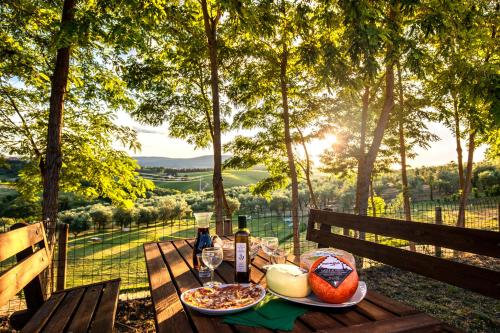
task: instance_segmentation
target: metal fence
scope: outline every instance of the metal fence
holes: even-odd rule
[[[142,244],[148,242],[192,238],[197,234],[194,218],[187,218],[155,222],[148,225],[133,224],[124,229],[115,223],[102,228],[95,226],[76,237],[70,233],[67,243],[65,283],[66,288],[72,287],[118,277],[122,279],[121,289],[122,297],[142,297],[148,295],[148,283]],[[233,229],[237,230],[237,215],[248,215],[249,228],[253,236],[277,236],[284,248],[291,252],[293,244],[291,213],[289,207],[285,205],[280,209],[265,208],[240,210],[233,215]],[[466,208],[466,227],[486,230],[499,231],[500,198],[471,199]],[[458,203],[440,201],[412,202],[412,221],[454,225],[458,214]],[[299,211],[301,252],[313,248],[317,245],[305,240],[308,216],[308,208]],[[398,219],[404,219],[403,207],[387,206],[375,211],[370,209],[368,214]],[[0,310],[0,315],[23,307],[22,301],[18,300]],[[394,246],[406,246],[408,242],[381,238],[372,238],[373,241],[388,243]],[[339,211],[331,202],[323,204],[323,208]],[[4,271],[10,262],[3,262],[0,271]],[[215,234],[215,223],[211,222],[211,234]],[[56,270],[56,275],[63,272]],[[61,244],[65,242],[63,237]],[[55,257],[57,262],[58,253]]]

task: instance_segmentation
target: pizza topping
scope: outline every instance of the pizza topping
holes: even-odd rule
[[[244,306],[252,304],[260,298],[262,294],[262,289],[255,285],[244,286],[240,285],[231,285],[225,286],[206,287],[200,288],[187,292],[184,297],[184,300],[191,305],[198,307],[210,309],[227,309],[244,307]]]

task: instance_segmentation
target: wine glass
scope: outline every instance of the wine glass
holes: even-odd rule
[[[266,254],[270,256],[278,250],[279,245],[279,241],[277,237],[262,237],[261,240],[261,245],[262,249]]]
[[[211,271],[211,280],[203,285],[211,287],[216,286],[221,284],[214,280],[214,272],[217,267],[222,263],[223,257],[223,249],[219,247],[210,247],[202,249],[202,259],[205,265],[209,267]]]

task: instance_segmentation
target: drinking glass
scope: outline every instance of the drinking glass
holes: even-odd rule
[[[278,250],[279,245],[279,241],[277,237],[262,237],[261,240],[261,245],[262,249],[266,254],[270,256],[277,250]]]
[[[204,283],[204,286],[212,287],[221,284],[214,280],[214,272],[217,267],[222,263],[223,257],[223,249],[219,247],[209,247],[202,250],[202,259],[205,265],[209,267],[211,271],[211,277],[210,282]]]

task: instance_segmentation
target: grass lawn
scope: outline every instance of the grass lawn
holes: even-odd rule
[[[70,235],[68,250],[67,287],[70,287],[112,278],[121,277],[122,281],[121,288],[122,292],[147,289],[148,285],[143,250],[143,244],[147,242],[191,238],[195,236],[194,220],[183,220],[179,221],[154,223],[148,227],[144,226],[132,226],[130,231],[124,231],[117,229],[89,232],[82,234],[77,237]],[[253,218],[249,223],[249,227],[253,236],[278,236],[281,242],[291,241],[292,229],[284,219],[276,216],[259,216],[258,220]],[[306,220],[304,217],[300,230],[305,231],[305,224]],[[237,227],[237,220],[235,216],[232,226]],[[215,234],[215,226],[211,230],[211,234]],[[305,233],[302,234],[305,241]]]

